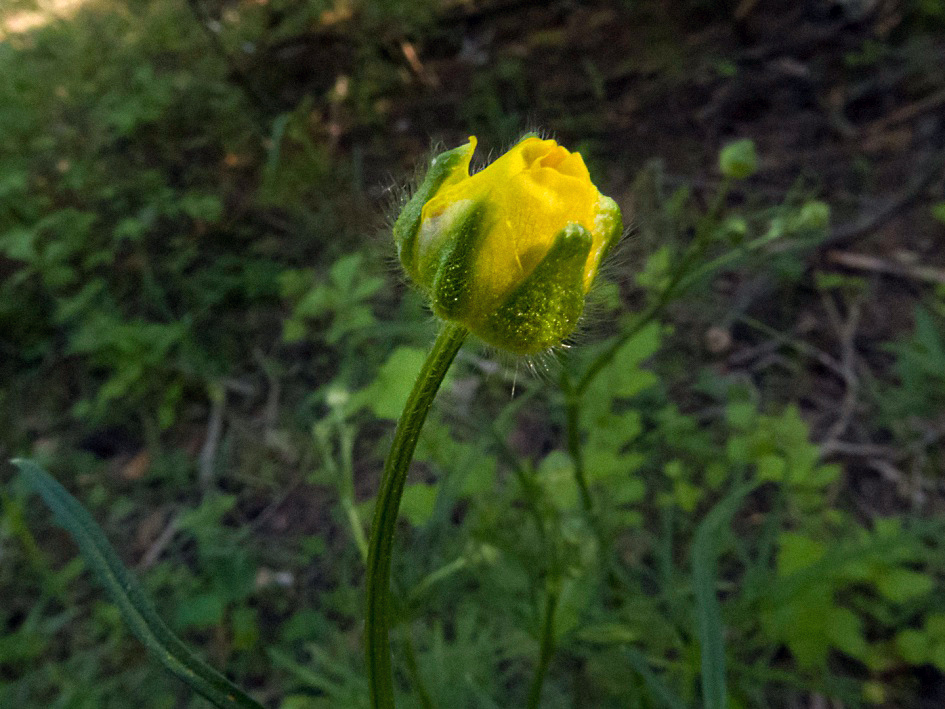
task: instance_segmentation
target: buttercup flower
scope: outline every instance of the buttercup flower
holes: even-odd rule
[[[470,176],[469,166],[477,142],[473,136],[466,145],[436,156],[416,193],[405,206],[393,229],[400,260],[411,279],[427,294],[436,315],[460,323],[487,343],[520,354],[536,353],[557,344],[574,330],[600,263],[623,231],[620,208],[594,186],[581,156],[551,141],[528,136],[484,169]]]

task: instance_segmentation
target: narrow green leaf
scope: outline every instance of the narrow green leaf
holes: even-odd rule
[[[171,631],[160,618],[138,581],[127,570],[99,527],[82,505],[56,480],[32,461],[19,459],[12,461],[19,469],[23,479],[30,488],[41,496],[54,515],[58,523],[71,534],[78,545],[82,555],[118,608],[132,632],[167,670],[177,676],[216,706],[225,709],[264,709],[259,704],[221,674],[196,657]]]
[[[625,648],[624,653],[636,672],[640,674],[653,696],[665,709],[686,709],[685,703],[667,687],[665,683],[654,673],[645,657],[638,651],[632,648]]]
[[[705,709],[726,709],[727,703],[724,633],[720,607],[716,593],[717,562],[719,538],[746,495],[758,485],[751,484],[738,487],[717,503],[700,524],[696,532],[692,549],[692,569],[698,628],[701,650],[701,668],[703,703]]]

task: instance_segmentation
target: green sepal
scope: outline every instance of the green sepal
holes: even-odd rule
[[[596,218],[604,232],[602,244],[597,264],[603,263],[607,258],[610,252],[619,241],[623,234],[623,222],[621,210],[615,201],[609,197],[601,195],[602,207]]]
[[[502,305],[486,317],[481,326],[472,328],[474,332],[487,342],[501,348],[520,354],[534,354],[557,344],[573,331],[584,308],[583,271],[592,243],[592,234],[579,224],[570,224],[557,234],[549,251],[529,276],[511,292]]]
[[[486,217],[486,205],[482,202],[472,202],[455,219],[441,239],[444,246],[433,275],[430,293],[432,309],[441,317],[451,320],[462,319],[468,313],[472,292],[472,287],[475,277],[474,270],[482,237],[484,233],[483,224]],[[421,274],[425,271],[421,263]]]
[[[417,279],[415,245],[420,226],[423,207],[441,188],[468,176],[468,172],[464,170],[457,176],[457,169],[468,163],[473,148],[469,143],[438,155],[432,159],[430,166],[423,180],[401,211],[393,227],[393,236],[402,265],[410,276]]]

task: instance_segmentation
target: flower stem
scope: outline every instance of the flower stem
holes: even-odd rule
[[[584,463],[584,458],[580,438],[580,411],[581,399],[579,394],[575,392],[569,378],[564,380],[565,384],[567,425],[567,441],[568,449],[574,465],[574,475],[580,492],[583,509],[588,514],[592,514],[594,510],[594,505],[587,480]]]
[[[367,599],[365,633],[366,655],[371,704],[373,709],[391,709],[395,706],[389,635],[389,607],[391,560],[394,534],[401,499],[407,474],[423,424],[444,377],[468,333],[464,327],[446,323],[440,332],[420,372],[400,418],[386,462],[377,499],[369,544],[366,581],[367,585]]]
[[[557,582],[549,585],[543,622],[541,632],[539,660],[530,690],[528,702],[528,709],[537,709],[540,704],[540,699],[545,677],[554,652],[554,618],[557,607],[559,591]]]
[[[648,308],[603,352],[594,361],[580,378],[575,387],[576,394],[581,397],[597,377],[616,356],[620,349],[649,323],[657,319],[674,299],[686,291],[695,281],[693,275],[706,275],[733,259],[727,254],[714,260],[693,272],[692,268],[695,262],[702,257],[710,241],[731,186],[731,180],[726,178],[715,195],[706,213],[698,222],[694,239],[686,253],[681,258],[669,281],[653,304]],[[750,251],[763,245],[753,242],[743,251]]]

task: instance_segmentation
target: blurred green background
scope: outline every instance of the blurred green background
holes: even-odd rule
[[[534,128],[583,153],[596,183],[623,206],[630,232],[596,288],[575,346],[528,363],[473,346],[463,351],[427,425],[404,501],[394,572],[399,602],[393,654],[404,707],[523,707],[536,661],[546,594],[556,588],[555,643],[542,707],[672,707],[700,705],[700,592],[717,596],[730,707],[940,707],[945,705],[945,188],[945,4],[940,0],[624,0],[4,0],[0,6],[0,458],[35,456],[87,505],[175,631],[269,706],[290,709],[367,706],[361,647],[363,538],[391,429],[436,326],[398,270],[387,226],[432,149],[480,137],[480,164]],[[150,662],[84,568],[71,541],[3,461],[0,465],[0,707],[207,707]],[[560,375],[582,368],[631,327],[637,331],[589,389],[579,430],[597,512],[583,511],[567,451]],[[655,301],[685,254],[695,276],[644,328],[633,316]]]

